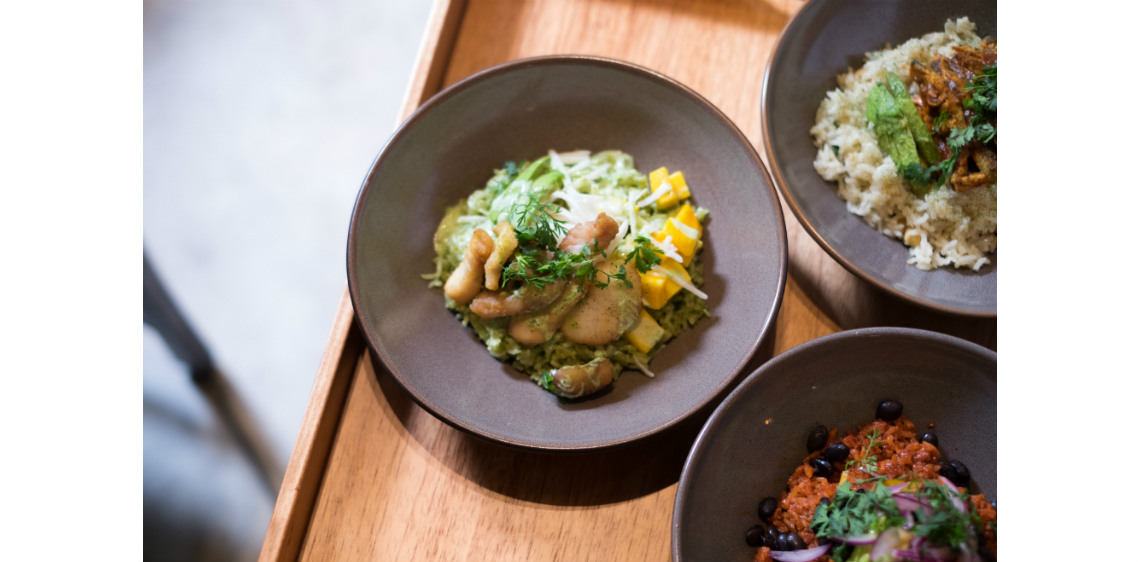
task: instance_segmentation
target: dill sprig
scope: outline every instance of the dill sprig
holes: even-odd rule
[[[508,212],[508,219],[513,226],[520,245],[527,244],[534,244],[542,248],[550,250],[556,249],[559,238],[567,232],[565,222],[555,217],[554,213],[559,208],[554,203],[541,201],[537,194],[531,193],[526,202],[513,205]]]
[[[883,443],[878,440],[882,435],[877,426],[872,428],[867,434],[869,442],[864,450],[864,455],[858,459],[851,459],[846,462],[844,469],[857,468],[870,474],[874,474],[878,467],[878,456],[870,454],[874,447],[881,445]]]
[[[628,289],[633,286],[627,275],[624,267],[612,274],[597,268],[594,251],[604,258],[605,252],[595,248],[583,247],[579,253],[570,253],[559,250],[549,253],[532,248],[524,249],[516,253],[512,261],[502,271],[502,283],[517,281],[542,289],[548,284],[564,280],[571,280],[592,283],[599,288],[605,289],[613,281],[622,282]]]

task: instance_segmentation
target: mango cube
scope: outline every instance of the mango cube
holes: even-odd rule
[[[665,227],[651,235],[658,241],[663,243],[667,237],[671,237],[671,243],[675,247],[682,258],[682,265],[687,266],[691,261],[696,249],[697,240],[689,237],[680,229],[673,224],[673,219],[666,223]]]
[[[662,183],[668,180],[669,176],[669,171],[665,167],[661,167],[649,173],[648,178],[651,191],[655,191]]]
[[[647,353],[662,339],[665,334],[664,330],[645,310],[641,308],[638,321],[631,330],[625,334],[625,338],[633,344],[636,349],[643,353]]]
[[[692,206],[686,203],[678,211],[675,216],[675,218],[685,225],[695,230],[700,234],[702,231],[702,227],[700,221],[696,216]]]
[[[686,181],[681,170],[668,175],[668,179],[673,189],[673,194],[677,197],[678,201],[683,201],[691,197],[691,193]]]
[[[679,285],[655,271],[650,271],[641,275],[642,291],[642,296],[646,306],[653,309],[659,309],[666,304],[671,297],[680,289]]]
[[[655,202],[657,209],[661,210],[670,208],[674,206],[679,202],[668,171],[666,167],[661,167],[649,173],[649,183],[651,192],[656,192],[661,185],[665,184],[670,187],[670,191],[666,193],[659,198]]]
[[[681,286],[672,280],[665,274],[656,270],[651,270],[641,276],[642,286],[642,297],[647,307],[654,309],[659,309],[667,303],[675,294],[681,290]],[[658,266],[690,282],[692,278],[681,264],[670,258],[664,258]]]

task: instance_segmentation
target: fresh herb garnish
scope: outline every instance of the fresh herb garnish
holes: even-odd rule
[[[984,68],[983,73],[974,77],[966,87],[971,92],[971,96],[963,102],[963,107],[983,116],[988,122],[996,119],[997,109],[997,69],[995,65]]]
[[[948,183],[963,149],[972,142],[989,143],[996,139],[996,128],[991,122],[996,120],[997,104],[997,69],[995,65],[985,68],[982,74],[975,76],[965,88],[972,93],[961,105],[973,113],[969,123],[965,127],[952,129],[947,139],[947,145],[951,152],[951,156],[928,167],[912,162],[898,167],[901,176],[921,193]],[[946,120],[944,111],[935,120],[933,130],[939,130]]]
[[[838,538],[856,535],[863,535],[895,525],[901,524],[905,521],[892,496],[890,489],[881,482],[877,482],[869,489],[854,489],[848,481],[838,486],[835,494],[829,503],[821,503],[816,509],[811,526],[812,531],[820,538]]]
[[[633,250],[628,255],[624,263],[634,260],[635,265],[640,273],[645,273],[661,262],[664,252],[654,246],[651,240],[644,236],[638,236],[634,239],[636,244]]]
[[[606,288],[612,280],[620,281],[628,288],[632,288],[632,283],[627,277],[624,267],[619,269],[617,273],[611,274],[597,268],[594,261],[596,248],[583,247],[579,253],[570,253],[555,249],[549,259],[542,259],[543,251],[537,251],[533,248],[520,250],[502,271],[502,281],[504,285],[510,281],[518,281],[542,289],[548,284],[564,280],[575,280],[592,283],[599,288]],[[599,280],[599,275],[604,278]]]
[[[840,484],[829,502],[821,502],[814,512],[811,529],[819,539],[845,539],[849,537],[882,533],[893,527],[905,528],[911,534],[922,537],[930,546],[955,548],[970,544],[976,530],[982,528],[981,517],[971,507],[964,511],[954,504],[955,500],[967,502],[969,496],[932,481],[924,481],[904,494],[923,507],[904,514],[896,500],[894,492],[880,481],[876,481],[869,489],[854,489],[849,481]],[[830,556],[838,562],[846,562],[854,553],[852,549],[837,547]]]
[[[949,113],[943,110],[935,117],[933,121],[931,126],[932,130],[937,131],[941,130],[950,117]]]
[[[525,244],[534,244],[544,249],[553,250],[557,247],[559,238],[567,232],[565,222],[554,216],[553,211],[557,211],[557,206],[553,203],[541,201],[537,195],[531,194],[524,203],[518,203],[512,206],[508,212],[508,219],[514,228],[520,245]]]
[[[925,537],[933,545],[954,546],[966,543],[972,536],[975,529],[981,528],[981,519],[975,510],[969,509],[964,513],[953,504],[952,496],[969,506],[968,495],[931,481],[925,481],[915,494],[919,502],[930,507],[930,511],[918,510],[914,511],[915,525],[909,530],[916,535]]]
[[[864,455],[858,459],[849,459],[846,463],[844,469],[857,468],[872,475],[877,468],[878,459],[877,455],[870,455],[873,448],[882,444],[878,439],[883,435],[877,427],[873,427],[867,434],[869,442],[867,446],[863,449]]]

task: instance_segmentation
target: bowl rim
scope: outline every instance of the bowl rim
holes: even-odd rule
[[[528,451],[552,453],[575,453],[604,451],[628,446],[665,432],[679,425],[727,394],[744,378],[743,371],[775,327],[787,283],[788,261],[787,225],[770,172],[754,145],[733,121],[714,104],[690,87],[662,73],[644,66],[611,57],[577,54],[554,54],[522,58],[496,64],[471,74],[442,89],[422,104],[394,130],[374,158],[359,188],[352,211],[346,248],[346,264],[349,297],[354,309],[354,321],[363,334],[367,347],[380,361],[382,367],[415,403],[441,421],[463,432],[493,443]],[[367,189],[394,144],[408,134],[412,127],[439,106],[468,88],[503,74],[551,64],[583,64],[609,68],[658,82],[675,90],[698,105],[722,124],[739,142],[762,175],[772,196],[770,203],[776,224],[779,251],[774,255],[779,273],[773,300],[765,317],[758,319],[760,328],[747,350],[731,369],[732,376],[725,377],[707,399],[675,414],[665,423],[629,435],[574,445],[535,442],[496,435],[489,435],[448,414],[406,382],[390,367],[391,359],[378,344],[379,338],[374,329],[356,312],[361,290],[353,256],[358,245],[357,226],[361,219],[362,205]]]
[[[871,274],[836,249],[823,235],[816,225],[807,220],[805,211],[797,198],[793,196],[773,151],[773,140],[771,132],[770,98],[775,88],[771,81],[773,65],[781,53],[788,48],[786,39],[798,25],[812,17],[828,0],[809,0],[788,22],[781,31],[769,56],[761,86],[761,128],[765,154],[769,170],[777,190],[800,224],[817,243],[828,254],[850,272],[880,290],[913,304],[939,312],[970,317],[991,319],[997,317],[996,305],[993,311],[962,308],[934,302],[897,288]]]
[[[713,439],[713,432],[725,413],[741,400],[748,388],[771,371],[781,368],[783,364],[800,355],[815,353],[819,348],[832,346],[838,341],[866,338],[881,337],[917,339],[939,344],[987,359],[997,365],[997,352],[970,341],[938,332],[914,328],[898,327],[870,327],[841,331],[804,342],[774,357],[753,371],[729,393],[708,418],[696,437],[683,465],[676,491],[672,515],[671,546],[672,561],[681,561],[681,532],[680,521],[686,505],[686,493],[693,484],[693,470],[697,457],[705,453]]]

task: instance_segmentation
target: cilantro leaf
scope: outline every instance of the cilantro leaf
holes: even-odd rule
[[[640,273],[645,273],[660,263],[664,252],[654,246],[651,240],[644,236],[637,236],[635,239],[636,245],[634,249],[626,258],[625,263],[634,260],[637,268]]]

